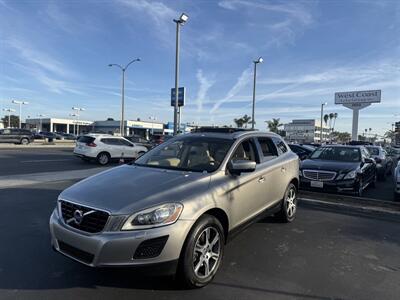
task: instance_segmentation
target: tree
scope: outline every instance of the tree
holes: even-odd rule
[[[236,117],[234,120],[234,122],[238,128],[243,128],[243,127],[247,128],[247,126],[250,122],[251,124],[251,117],[250,117],[246,114],[242,117],[237,119]]]
[[[329,115],[327,114],[325,114],[323,118],[324,120],[325,126],[327,126],[329,118]]]
[[[335,139],[337,143],[346,143],[350,141],[351,139],[351,134],[347,132],[339,132],[336,131],[332,132],[332,138],[334,141]]]
[[[1,120],[3,121],[4,127],[11,127],[18,128],[19,126],[19,117],[15,115],[11,115],[10,118],[10,125],[9,123],[9,119],[8,115],[6,116],[4,116]]]
[[[390,140],[393,141],[395,137],[395,132],[391,130],[390,130],[386,132],[385,131],[384,137],[388,139],[392,139]]]
[[[337,116],[338,118],[338,113],[334,113],[332,131],[333,132],[335,127]]]
[[[267,123],[268,128],[270,132],[278,133],[280,131],[279,128],[280,127],[284,125],[281,122],[280,124],[280,120],[278,117],[277,119],[273,118],[272,120],[266,121]]]

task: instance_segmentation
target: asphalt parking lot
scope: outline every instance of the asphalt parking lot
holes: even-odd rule
[[[212,284],[200,290],[182,290],[172,279],[160,277],[144,277],[128,269],[91,269],[51,251],[48,220],[60,191],[71,185],[75,181],[65,181],[42,186],[29,186],[0,190],[1,207],[0,216],[2,223],[0,227],[0,299],[101,299],[105,298],[126,299],[224,299],[398,299],[400,275],[400,223],[342,214],[334,211],[323,211],[302,207],[295,222],[291,224],[277,223],[270,217],[252,225],[227,245],[223,266]]]

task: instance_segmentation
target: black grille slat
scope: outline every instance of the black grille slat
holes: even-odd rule
[[[133,258],[136,259],[143,259],[152,258],[156,257],[160,255],[167,241],[169,236],[168,235],[143,241],[137,248],[134,254]]]
[[[65,223],[74,228],[87,232],[92,233],[96,233],[101,232],[104,228],[107,222],[109,217],[108,213],[83,206],[65,201],[60,201],[62,217]],[[67,223],[67,221],[73,218],[75,210],[80,210],[84,214],[90,211],[94,210],[94,212],[90,214],[83,217],[81,224],[78,224],[74,221]]]

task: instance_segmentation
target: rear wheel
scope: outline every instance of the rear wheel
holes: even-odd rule
[[[22,138],[20,142],[22,145],[28,145],[29,144],[29,140],[26,138]]]
[[[295,219],[297,210],[297,190],[296,186],[292,183],[290,183],[286,190],[284,198],[282,203],[282,207],[280,211],[276,214],[276,217],[282,222],[288,223],[293,221]]]
[[[179,277],[181,278],[184,285],[189,288],[200,288],[210,283],[220,267],[223,255],[225,239],[223,227],[219,221],[215,217],[208,215],[203,215],[195,224],[188,235],[181,254],[179,270]]]
[[[98,154],[97,158],[97,162],[101,165],[107,165],[110,161],[110,155],[106,152],[102,152]]]

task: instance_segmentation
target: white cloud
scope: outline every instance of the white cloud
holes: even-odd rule
[[[235,84],[228,92],[224,98],[218,101],[214,105],[210,111],[211,114],[215,113],[219,108],[221,105],[230,100],[248,84],[251,78],[251,70],[252,69],[249,68],[245,69],[237,80]]]
[[[203,106],[203,101],[207,98],[207,94],[208,90],[212,87],[215,82],[215,81],[210,79],[203,75],[203,72],[200,68],[197,72],[196,77],[199,83],[199,87],[198,92],[196,98],[197,108],[198,112],[202,112]]]

